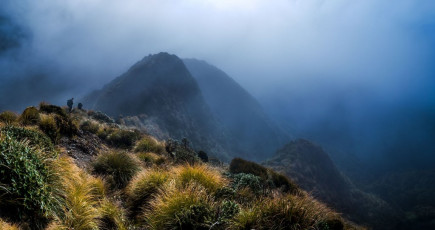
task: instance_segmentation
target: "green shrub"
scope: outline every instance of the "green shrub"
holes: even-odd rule
[[[66,118],[67,114],[64,109],[59,106],[48,104],[44,102],[41,102],[39,105],[39,111],[44,113],[51,114],[55,114],[59,115]]]
[[[16,113],[9,111],[5,111],[1,113],[0,114],[0,122],[5,122],[3,123],[10,124],[16,122],[18,119],[18,115]]]
[[[168,181],[169,177],[169,173],[164,171],[158,170],[148,170],[141,173],[137,176],[130,182],[126,192],[128,199],[127,203],[131,214],[134,218],[138,214],[141,208],[145,207],[148,203],[158,192],[161,187]]]
[[[262,192],[263,192],[264,187],[261,181],[261,178],[257,176],[250,174],[242,173],[238,173],[240,174],[235,174],[231,176],[232,181],[233,179],[232,185],[235,190],[239,190],[244,188],[248,188],[253,192],[258,195]]]
[[[20,121],[23,125],[35,125],[39,123],[40,119],[40,117],[38,109],[32,106],[33,107],[29,107],[24,110],[19,119]]]
[[[194,150],[189,147],[187,143],[189,142],[186,139],[184,143],[180,143],[180,142],[175,140],[169,139],[166,143],[165,148],[166,152],[173,158],[175,163],[180,164],[194,164],[200,161],[200,160]]]
[[[210,229],[215,217],[215,211],[213,202],[207,195],[206,191],[197,187],[190,187],[180,190],[172,189],[157,197],[152,203],[151,211],[147,212],[145,216],[151,230],[152,229],[195,229],[199,230],[206,229]]]
[[[93,134],[97,134],[99,130],[100,127],[98,123],[94,122],[88,120],[88,121],[83,122],[80,126],[80,129],[86,132],[88,132]]]
[[[68,116],[64,117],[59,115],[55,115],[54,119],[55,119],[57,127],[58,127],[59,131],[60,134],[64,136],[71,137],[77,134],[78,132],[78,125]]]
[[[111,124],[116,122],[115,121],[107,115],[99,111],[90,111],[92,110],[88,111],[88,115],[92,118],[103,123]]]
[[[53,143],[57,143],[57,142],[60,137],[59,131],[55,120],[53,116],[42,116],[40,123],[39,121],[39,126],[40,130],[44,132],[52,141]]]
[[[107,136],[106,141],[111,145],[118,148],[123,148],[128,149],[126,148],[131,148],[134,144],[140,137],[140,133],[136,131],[133,131],[118,129],[113,132]]]
[[[163,145],[159,143],[154,138],[147,136],[146,136],[139,140],[135,148],[135,151],[138,152],[151,152],[159,154],[161,154],[165,152],[165,149]]]
[[[264,167],[256,163],[244,160],[240,158],[235,158],[231,161],[229,171],[234,174],[242,173],[251,174],[259,177],[263,179],[263,180],[267,180],[268,177],[267,168]]]
[[[140,166],[136,159],[133,158],[133,156],[124,152],[111,152],[109,153],[100,154],[92,164],[94,172],[98,174],[106,176],[110,184],[115,188],[121,188],[125,187],[132,177],[140,170]]]
[[[44,149],[48,151],[53,151],[54,149],[53,143],[51,141],[47,136],[37,131],[21,127],[13,126],[7,126],[0,129],[0,132],[3,134],[13,138],[14,139],[20,141],[24,141],[24,140],[28,141],[30,146],[37,146]]]
[[[0,135],[0,185],[0,198],[1,196],[0,208],[8,211],[11,218],[18,218],[22,221],[29,222],[39,228],[46,223],[48,218],[54,216],[59,207],[59,198],[54,194],[52,183],[55,179],[55,174],[49,166],[47,162],[51,160],[48,155],[43,153],[37,147],[31,147],[24,142],[16,140],[6,134]]]
[[[225,223],[230,221],[233,217],[239,213],[240,209],[239,205],[233,201],[229,200],[223,200],[219,208],[219,217],[218,219],[220,223]]]

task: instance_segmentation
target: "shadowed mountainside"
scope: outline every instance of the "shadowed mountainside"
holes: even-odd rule
[[[264,159],[270,156],[291,137],[287,134],[270,120],[257,100],[251,95],[235,81],[224,72],[216,67],[209,64],[204,61],[193,59],[183,59],[183,61],[192,75],[197,81],[206,101],[210,107],[212,112],[231,137],[237,140],[230,143],[232,148],[241,156],[259,160]]]
[[[213,153],[226,160],[228,153],[224,150],[225,140],[224,134],[204,100],[198,85],[183,63],[177,56],[166,53],[160,53],[155,55],[149,55],[131,67],[126,73],[115,79],[100,90],[93,92],[86,97],[84,101],[92,109],[101,111],[115,117],[119,117],[122,123],[141,128],[162,139],[171,138],[181,139],[185,137],[189,139],[194,147]]]
[[[304,189],[312,193],[312,195],[326,203],[338,211],[343,213],[346,217],[358,223],[372,227],[374,229],[393,229],[397,226],[391,223],[398,223],[399,218],[402,214],[391,207],[383,200],[371,194],[363,192],[352,184],[336,167],[325,151],[320,147],[306,140],[300,139],[289,143],[277,151],[276,156],[265,162],[264,165],[283,173],[292,179]]]

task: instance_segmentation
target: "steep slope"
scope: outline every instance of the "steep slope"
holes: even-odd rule
[[[304,189],[311,192],[314,196],[326,203],[338,211],[343,213],[346,217],[360,224],[368,225],[374,229],[393,229],[396,227],[394,223],[398,223],[398,217],[402,214],[397,211],[393,210],[386,202],[375,196],[364,192],[355,187],[345,176],[341,174],[329,157],[322,148],[306,140],[300,139],[289,143],[277,151],[275,156],[263,164],[283,173],[292,179]]]
[[[225,142],[225,137],[204,100],[198,85],[183,63],[177,56],[166,53],[160,53],[155,55],[149,55],[131,67],[126,73],[115,79],[100,90],[87,95],[85,101],[92,109],[102,111],[114,117],[122,116],[125,124],[144,128],[148,132],[161,138],[166,138],[170,137],[180,139],[185,137],[189,139],[194,147],[217,154],[226,159],[226,153],[222,146]]]
[[[239,156],[248,157],[255,160],[264,159],[271,156],[277,149],[289,140],[289,136],[271,121],[255,98],[251,95],[223,71],[203,61],[192,59],[183,59],[184,63],[193,76],[197,81],[206,101],[210,107],[213,113],[223,125],[234,141],[230,143],[232,148],[236,150]]]

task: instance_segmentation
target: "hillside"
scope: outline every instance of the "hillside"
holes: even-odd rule
[[[326,152],[319,146],[307,140],[299,139],[289,143],[277,151],[275,156],[265,162],[264,165],[284,174],[292,179],[304,189],[309,192],[315,197],[329,205],[341,213],[348,218],[360,224],[372,227],[374,229],[396,229],[402,213],[394,209],[383,200],[371,194],[366,193],[357,188],[338,170]]]
[[[214,115],[223,126],[232,139],[238,140],[230,143],[235,152],[240,156],[247,157],[258,160],[268,158],[291,137],[282,130],[270,120],[256,99],[223,71],[203,61],[192,59],[183,59],[183,61],[192,75],[197,81],[206,101]]]
[[[102,113],[75,109],[71,113],[65,108],[42,103],[37,107],[29,107],[20,115],[7,111],[0,114],[0,216],[0,229],[213,229],[312,229],[323,230],[364,229],[345,220],[341,216],[313,198],[286,177],[252,162],[237,159],[233,160],[229,168],[216,161],[208,162],[207,154],[194,151],[186,141],[181,142],[175,141],[159,142],[152,136],[113,122],[111,118]]]
[[[133,65],[129,70],[106,85],[100,90],[91,93],[84,99],[84,103],[89,108],[106,113],[113,117],[122,119],[124,124],[133,126],[147,131],[160,139],[174,138],[178,139],[187,138],[192,141],[194,148],[203,150],[224,159],[228,159],[228,148],[226,148],[226,136],[215,119],[204,99],[196,81],[191,75],[183,63],[177,56],[166,53],[160,53],[154,55],[150,55]]]

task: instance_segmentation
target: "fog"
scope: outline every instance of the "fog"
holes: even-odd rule
[[[202,59],[224,70],[257,98],[271,116],[296,136],[311,138],[334,151],[350,152],[368,161],[379,155],[396,159],[402,165],[413,161],[426,162],[434,154],[430,137],[434,137],[435,75],[435,2],[430,0],[313,0],[187,0],[183,1],[163,0],[122,0],[37,0],[1,0],[0,13],[3,19],[0,23],[1,40],[6,46],[0,50],[0,110],[10,109],[17,110],[44,100],[54,103],[63,103],[70,97],[79,97],[125,72],[130,66],[148,54],[166,51],[184,58]],[[398,143],[413,148],[394,151]]]

